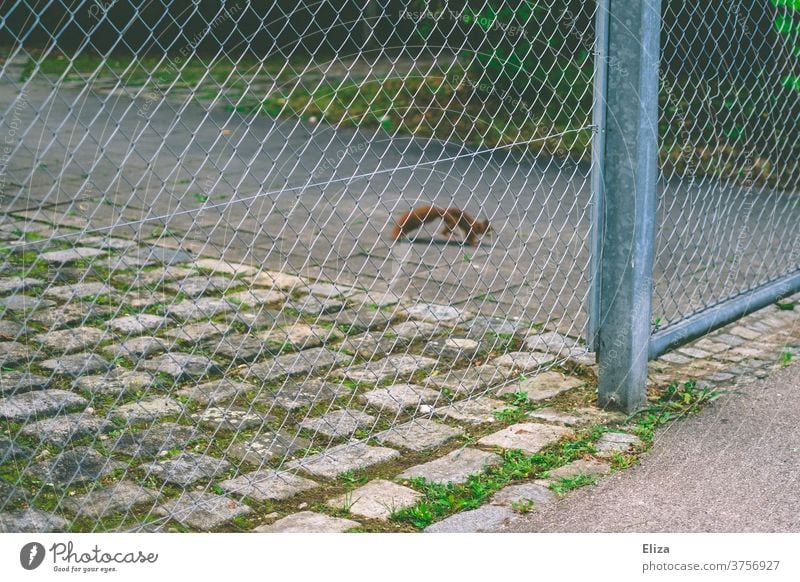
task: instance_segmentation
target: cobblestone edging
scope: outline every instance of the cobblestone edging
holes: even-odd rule
[[[502,452],[513,449],[531,455],[584,427],[601,424],[617,428],[622,417],[594,409],[594,361],[577,340],[517,322],[477,316],[449,306],[407,303],[403,298],[210,259],[195,259],[186,253],[113,238],[85,237],[72,246],[31,250],[19,247],[19,232],[36,232],[36,224],[1,221],[0,240],[8,255],[0,287],[0,531],[132,531],[185,530],[324,531],[409,529],[391,519],[394,512],[420,502],[419,477],[438,483],[460,483],[503,460]],[[653,387],[692,378],[719,385],[734,383],[739,376],[765,376],[779,359],[799,355],[799,311],[769,307],[651,363],[650,382]],[[479,531],[516,518],[518,507],[553,502],[553,480],[581,474],[601,475],[611,471],[610,456],[638,444],[622,427],[600,435],[594,455],[554,469],[543,479],[512,484],[495,493],[484,506],[454,515],[428,527],[426,531]],[[536,407],[521,418],[508,416],[509,402],[523,393]]]

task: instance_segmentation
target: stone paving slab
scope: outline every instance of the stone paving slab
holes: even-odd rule
[[[180,352],[168,352],[150,359],[140,362],[139,367],[154,373],[165,373],[177,379],[182,379],[191,378],[196,379],[201,378],[218,369],[219,365],[208,357],[203,355],[187,354]]]
[[[43,286],[45,281],[31,277],[5,277],[0,279],[0,294],[13,293],[17,293],[31,288]]]
[[[158,305],[165,305],[170,303],[172,299],[171,295],[163,291],[152,291],[141,289],[128,291],[123,298],[124,303],[136,309],[142,309]]]
[[[323,320],[340,327],[345,330],[349,334],[369,331],[384,330],[389,327],[398,316],[396,313],[372,309],[347,309],[331,317],[324,317]]]
[[[429,481],[440,483],[453,483],[457,484],[466,482],[470,475],[483,472],[488,466],[502,464],[502,458],[497,454],[472,448],[464,448],[455,450],[440,458],[410,468],[401,473],[398,477],[404,479],[410,479],[421,477]]]
[[[27,468],[26,471],[39,479],[44,483],[50,483],[63,488],[79,485],[91,481],[96,481],[115,470],[125,468],[124,464],[107,458],[89,447],[75,447],[77,448],[62,451],[52,458],[38,463]]]
[[[466,422],[472,424],[482,424],[496,422],[495,413],[510,406],[505,402],[487,397],[482,396],[471,400],[466,400],[443,406],[437,408],[433,411],[437,416],[457,421]]]
[[[553,362],[553,356],[549,354],[541,352],[510,352],[496,358],[492,363],[496,365],[506,367],[525,372],[533,372]]]
[[[107,321],[107,326],[111,329],[125,335],[133,335],[156,331],[167,325],[167,319],[162,316],[147,314],[137,314],[135,315],[125,316]]]
[[[392,337],[380,332],[369,332],[358,335],[347,337],[337,345],[337,348],[357,355],[360,357],[368,359],[376,359],[383,356],[406,348],[412,342],[404,337]]]
[[[391,448],[370,446],[358,441],[351,442],[332,447],[321,453],[286,463],[286,469],[301,469],[310,474],[331,479],[344,472],[364,469],[373,465],[391,460],[399,456],[399,452]]]
[[[526,416],[532,419],[541,420],[562,424],[568,426],[573,426],[594,421],[598,421],[602,418],[612,415],[614,413],[607,413],[598,409],[576,409],[572,414],[561,412],[549,407],[547,407],[528,412]]]
[[[37,354],[36,350],[23,343],[14,341],[7,341],[5,342],[0,342],[0,367],[11,367],[23,362],[26,362],[35,358]]]
[[[0,479],[0,508],[9,509],[15,504],[24,501],[25,493],[23,489],[1,478]],[[0,512],[0,521],[1,523],[3,514]]]
[[[321,299],[311,294],[300,299],[287,301],[284,308],[299,312],[306,315],[319,316],[337,312],[342,310],[345,306],[344,302],[334,299]]]
[[[395,305],[401,301],[402,297],[394,292],[389,291],[367,290],[363,292],[358,292],[350,296],[349,298],[351,302],[357,305],[375,305],[379,307],[387,307]]]
[[[230,431],[239,432],[253,428],[262,427],[269,423],[277,421],[276,417],[262,413],[256,410],[237,407],[211,406],[191,416],[194,421],[211,432],[215,434],[219,431]]]
[[[167,306],[167,315],[173,318],[183,321],[190,321],[198,319],[210,319],[218,315],[233,311],[238,308],[225,299],[220,298],[206,297],[208,298],[189,299]]]
[[[272,329],[258,334],[257,337],[267,342],[277,346],[289,346],[295,350],[302,350],[321,346],[322,344],[338,337],[338,335],[334,330],[318,325],[310,325],[298,323],[293,325],[282,328]]]
[[[200,404],[206,405],[213,404],[220,404],[229,401],[246,392],[255,388],[253,385],[235,381],[224,379],[198,384],[191,384],[180,389],[175,394],[187,397]]]
[[[597,477],[611,473],[611,466],[607,463],[602,462],[591,459],[578,459],[548,472],[546,482],[554,482],[564,478],[574,477],[580,475],[593,476]]]
[[[377,420],[376,418],[361,411],[348,409],[342,409],[329,412],[319,417],[306,418],[298,424],[299,428],[313,432],[315,434],[321,434],[331,438],[350,437],[359,429],[374,425]]]
[[[38,335],[33,338],[37,342],[41,343],[44,348],[61,353],[70,353],[96,346],[100,342],[105,339],[105,335],[103,331],[99,329],[90,327],[79,327],[77,328],[46,332]]]
[[[160,338],[152,336],[141,336],[128,339],[116,344],[113,344],[102,348],[103,352],[113,358],[122,357],[134,361],[161,353],[165,352],[171,347],[172,343]]]
[[[229,470],[231,466],[227,461],[207,455],[183,452],[174,457],[143,465],[141,469],[162,480],[185,488],[199,480],[209,480]]]
[[[257,274],[259,270],[254,266],[210,258],[202,258],[194,261],[190,264],[195,268],[228,274],[234,276],[252,276]]]
[[[261,467],[270,462],[285,458],[289,458],[297,452],[306,449],[311,446],[311,441],[284,430],[276,431],[263,431],[246,441],[231,444],[226,453],[237,460]]]
[[[754,340],[758,339],[761,335],[761,333],[750,329],[742,325],[737,325],[732,327],[728,330],[730,334],[743,338],[747,340]]]
[[[274,392],[264,390],[256,399],[260,402],[267,403],[278,406],[290,411],[309,406],[331,404],[336,398],[350,394],[352,389],[341,384],[333,383],[316,378],[304,380],[287,380]]]
[[[203,435],[191,427],[170,423],[161,423],[137,432],[128,431],[119,436],[116,441],[108,445],[110,450],[138,458],[142,457],[151,458],[159,456],[173,449],[183,449],[193,440]]]
[[[376,479],[359,488],[329,500],[327,504],[330,508],[349,511],[352,515],[384,521],[388,519],[396,511],[415,505],[424,495],[404,486],[384,480]]]
[[[22,434],[33,437],[45,442],[61,447],[66,446],[70,441],[90,435],[97,435],[109,431],[112,426],[109,420],[83,412],[81,413],[62,414],[55,417],[28,424],[21,430]]]
[[[547,354],[564,355],[577,348],[580,349],[578,341],[556,332],[535,332],[527,335],[524,340],[524,345],[528,350],[542,352]]]
[[[470,313],[459,308],[451,306],[425,303],[420,303],[407,308],[407,313],[410,318],[428,323],[439,324],[450,324],[454,325],[467,320],[471,317]]]
[[[240,502],[228,497],[206,492],[184,492],[176,499],[170,500],[155,509],[155,513],[176,521],[185,526],[200,530],[211,530],[228,522],[239,516],[247,515],[252,512],[251,508]]]
[[[100,305],[93,303],[87,304],[70,304],[55,308],[36,312],[31,315],[28,319],[33,322],[40,323],[46,328],[51,330],[64,328],[75,325],[81,325],[88,320],[107,316],[115,313],[115,307],[107,305]]]
[[[540,505],[551,503],[557,500],[557,496],[547,486],[544,481],[536,481],[507,486],[500,490],[491,498],[490,503],[494,505],[500,505],[510,507],[516,504],[530,502],[534,503],[533,508]]]
[[[507,336],[519,336],[527,333],[530,329],[530,323],[520,320],[503,318],[501,317],[477,316],[466,323],[462,326],[468,331],[468,337],[477,338],[485,338],[488,333]]]
[[[398,381],[408,380],[417,372],[430,370],[438,364],[437,360],[428,357],[409,355],[390,355],[383,359],[349,367],[340,371],[339,376],[356,382],[379,383],[389,380]]]
[[[358,522],[342,518],[336,518],[324,514],[307,511],[297,513],[287,516],[270,525],[259,526],[253,531],[261,533],[340,533],[361,526]]]
[[[40,390],[46,388],[50,382],[49,378],[29,373],[30,372],[4,371],[0,370],[0,397],[15,394],[36,390]]]
[[[439,392],[418,385],[408,384],[394,384],[385,388],[381,388],[369,391],[359,396],[359,401],[381,411],[387,411],[397,414],[409,409],[417,410],[422,405],[435,403],[440,396]]]
[[[305,286],[305,282],[301,277],[273,271],[263,270],[254,275],[248,274],[247,279],[257,286],[261,286],[290,291],[297,291]]]
[[[94,374],[108,370],[113,366],[107,360],[96,354],[81,353],[81,354],[64,355],[59,357],[42,361],[38,365],[54,374],[75,377],[81,376],[87,374]]]
[[[80,283],[49,287],[44,292],[44,296],[48,298],[55,299],[68,303],[72,303],[74,301],[92,297],[107,296],[114,293],[114,289],[104,283],[96,282]]]
[[[486,436],[477,441],[480,445],[505,449],[518,449],[531,455],[538,453],[542,448],[556,441],[566,434],[570,433],[569,429],[555,426],[533,423],[520,423],[505,428],[495,433]]]
[[[209,276],[195,275],[170,281],[163,284],[164,288],[176,294],[180,293],[193,298],[209,293],[214,294],[221,294],[230,287],[240,286],[242,282],[237,282],[222,276]]]
[[[156,385],[155,377],[151,373],[131,370],[119,367],[114,368],[103,374],[85,376],[81,376],[74,380],[72,384],[73,389],[88,392],[94,395],[100,395],[123,396],[133,392],[150,388]]]
[[[709,357],[711,353],[702,349],[692,346],[683,346],[685,347],[678,348],[677,352],[695,359],[704,359]]]
[[[160,267],[147,271],[136,271],[130,276],[121,277],[122,281],[134,286],[157,285],[175,280],[189,277],[197,274],[197,271],[183,267],[175,266],[168,266],[166,267]]]
[[[425,344],[421,351],[422,355],[459,363],[464,362],[468,362],[476,358],[484,351],[480,343],[472,339],[462,338],[445,338],[431,340]]]
[[[55,306],[55,302],[39,297],[23,295],[11,295],[11,296],[0,298],[0,309],[0,313],[5,310],[16,312],[27,312],[46,309]]]
[[[723,333],[714,335],[714,341],[722,343],[732,347],[737,347],[745,343],[745,339],[729,333]]]
[[[387,443],[394,446],[419,452],[435,448],[454,438],[465,434],[463,429],[453,427],[424,418],[416,418],[406,423],[398,425],[374,435],[375,440],[381,443]]]
[[[69,524],[66,520],[54,514],[34,509],[25,509],[16,511],[4,512],[0,512],[0,533],[41,533],[62,532],[66,530]]]
[[[595,445],[598,455],[602,456],[606,455],[609,456],[614,452],[627,452],[631,447],[640,445],[641,441],[637,436],[626,433],[612,432],[606,432],[598,440]]]
[[[346,364],[351,360],[351,356],[325,348],[313,348],[296,353],[282,355],[249,367],[244,374],[245,378],[254,377],[270,382],[288,376],[318,373],[334,367]]]
[[[158,245],[154,245],[148,248],[139,247],[137,252],[134,256],[149,264],[155,262],[162,263],[168,265],[172,265],[185,262],[191,259],[191,255],[187,252],[179,249],[173,249]],[[132,256],[130,254],[122,256]]]
[[[39,259],[51,264],[62,265],[86,259],[102,256],[107,253],[99,249],[88,247],[74,247],[70,249],[46,252],[39,255]]]
[[[110,415],[116,418],[120,418],[131,424],[145,422],[151,422],[163,417],[179,415],[184,409],[183,405],[179,402],[169,397],[160,396],[145,398],[116,407],[111,411]]]
[[[223,315],[223,319],[228,323],[245,327],[247,332],[251,332],[266,329],[273,329],[296,324],[298,320],[296,316],[290,315],[285,312],[262,308],[255,311],[246,311],[240,310]]]
[[[425,385],[435,387],[439,389],[447,388],[457,395],[467,395],[481,392],[492,386],[505,382],[515,376],[511,370],[489,364],[458,370],[445,370],[441,374],[429,376],[426,380]]]
[[[442,333],[442,328],[437,324],[421,321],[408,321],[390,327],[387,331],[410,341],[415,341],[428,340]]]
[[[239,334],[237,333],[214,339],[214,335],[220,336],[220,333],[216,333],[204,341],[202,335],[195,334],[196,341],[203,340],[203,348],[207,352],[215,357],[222,356],[236,362],[250,362],[271,355],[275,350],[268,342],[248,334]]]
[[[548,399],[578,387],[582,386],[585,382],[577,378],[566,376],[558,372],[551,371],[547,371],[525,379],[518,382],[506,385],[496,392],[500,396],[517,392],[525,392],[531,401],[539,401]]]
[[[670,352],[660,356],[657,360],[680,365],[691,363],[692,359],[678,353]]]
[[[13,340],[20,339],[20,336],[25,335],[26,331],[26,327],[24,325],[8,320],[0,320],[0,339],[7,340]]]
[[[59,389],[50,389],[20,393],[0,399],[0,419],[22,421],[41,416],[51,416],[57,413],[82,409],[88,405],[88,401],[84,398],[71,392]]]
[[[96,488],[89,492],[78,496],[65,498],[61,504],[64,509],[78,516],[83,516],[98,520],[112,514],[128,512],[137,506],[155,503],[159,496],[157,492],[128,481],[121,481],[108,486]]]
[[[28,458],[32,453],[14,441],[0,436],[0,464],[12,459],[17,459]]]
[[[254,472],[241,475],[235,478],[220,482],[219,486],[227,492],[260,501],[274,500],[278,501],[286,499],[305,491],[318,487],[317,483],[290,473],[271,470],[260,470]]]
[[[520,516],[508,507],[495,505],[485,505],[476,509],[457,513],[425,528],[424,533],[479,533],[495,531],[507,525]]]
[[[347,298],[363,290],[350,286],[333,284],[325,282],[314,282],[307,284],[304,290],[309,293],[324,298]]]
[[[219,338],[230,331],[229,326],[222,323],[211,321],[202,322],[185,325],[168,330],[163,333],[164,337],[185,342],[194,344]]]
[[[110,249],[122,251],[130,249],[132,247],[136,246],[136,242],[131,240],[104,236],[93,236],[89,237],[81,237],[78,241],[80,245],[86,245],[106,250]]]
[[[284,293],[270,289],[264,289],[253,288],[227,295],[226,299],[235,304],[253,307],[271,304],[278,304],[283,302],[288,297]]]

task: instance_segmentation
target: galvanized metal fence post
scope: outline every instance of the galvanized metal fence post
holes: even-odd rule
[[[605,109],[601,119],[606,126],[597,129],[604,132],[604,149],[602,153],[600,223],[594,234],[599,237],[596,246],[601,262],[594,285],[599,285],[599,304],[597,326],[597,351],[599,362],[599,402],[601,406],[633,411],[645,402],[650,329],[657,167],[660,0],[633,2],[626,0],[609,0],[599,5],[599,9],[607,9],[607,51],[605,95],[595,95]]]

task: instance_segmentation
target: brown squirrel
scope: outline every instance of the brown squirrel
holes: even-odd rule
[[[407,235],[424,224],[441,218],[444,222],[443,235],[451,236],[456,228],[460,228],[464,232],[465,242],[473,246],[477,246],[478,242],[477,236],[492,232],[488,219],[479,220],[467,213],[455,207],[445,208],[434,206],[422,206],[405,213],[392,228],[390,236],[393,241],[397,241],[402,235]]]

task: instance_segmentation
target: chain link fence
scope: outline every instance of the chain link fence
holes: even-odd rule
[[[313,506],[374,466],[386,467],[461,443],[476,426],[500,419],[508,399],[534,377],[563,379],[567,357],[583,358],[589,197],[587,151],[591,138],[592,8],[573,2],[545,8],[523,3],[428,4],[419,2],[277,2],[263,8],[244,3],[115,2],[26,2],[3,5],[3,95],[2,286],[0,510],[20,529],[157,531],[162,528],[243,530],[298,504],[297,494]],[[426,205],[418,218],[436,218],[418,230],[400,217]],[[518,61],[512,71],[504,62],[510,51]]]
[[[59,2],[16,0],[0,7],[0,153],[0,511],[5,529],[94,531],[251,530],[270,516],[307,508],[347,512],[324,503],[372,470],[384,477],[476,439],[492,422],[517,419],[519,400],[580,385],[591,400],[592,356],[585,345],[589,288],[595,4],[570,0],[430,2],[392,0],[249,3],[130,0]],[[665,2],[661,129],[662,169],[653,313],[662,327],[797,268],[797,131],[786,124],[796,112],[797,94],[774,74],[790,72],[790,58],[762,67],[728,52],[715,61],[693,18],[697,11],[736,48],[770,60],[760,41],[776,34],[755,29],[755,6],[742,19],[753,31],[724,26],[744,7]]]
[[[800,198],[796,195],[800,178],[800,131],[800,96],[797,81],[800,70],[797,57],[798,12],[789,2],[732,2],[703,6],[698,3],[664,2],[660,80],[660,146],[661,170],[659,188],[653,314],[657,328],[666,328],[736,298],[744,298],[759,287],[797,272],[800,267]]]

